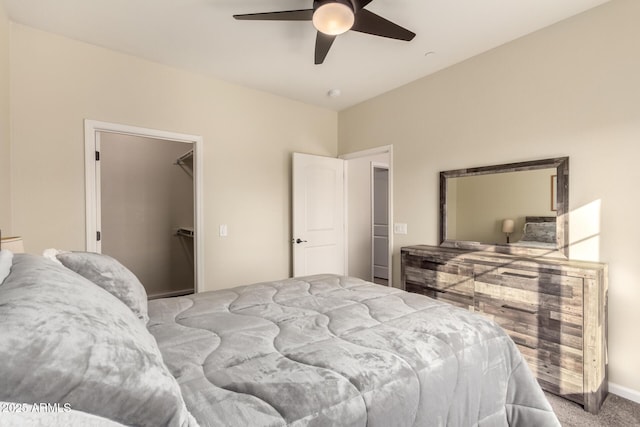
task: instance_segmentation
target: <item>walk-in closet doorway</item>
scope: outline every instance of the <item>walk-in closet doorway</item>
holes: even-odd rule
[[[196,292],[202,276],[200,206],[199,190],[201,179],[201,137],[86,120],[85,125],[85,140],[87,180],[87,250],[103,253],[118,259],[138,277],[145,287],[150,299],[162,297],[183,295]]]

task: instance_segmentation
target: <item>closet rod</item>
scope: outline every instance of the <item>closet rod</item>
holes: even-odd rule
[[[176,232],[176,235],[180,236],[193,238],[195,235],[195,233],[193,229],[191,228],[178,228]]]

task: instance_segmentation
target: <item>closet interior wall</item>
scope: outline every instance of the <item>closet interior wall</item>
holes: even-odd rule
[[[190,293],[194,292],[194,239],[187,234],[194,229],[193,157],[183,156],[192,149],[193,144],[103,132],[100,141],[100,160],[101,226],[102,252],[119,260],[137,276],[143,284],[150,298]]]

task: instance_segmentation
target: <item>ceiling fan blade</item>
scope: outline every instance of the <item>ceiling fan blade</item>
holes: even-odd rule
[[[273,12],[257,13],[233,15],[234,18],[238,20],[259,20],[282,21],[311,21],[313,16],[313,9],[306,9],[302,10],[280,11]]]
[[[356,11],[363,9],[370,3],[373,1],[371,0],[355,0],[354,2],[354,6]]]
[[[355,21],[351,30],[363,33],[389,38],[407,41],[412,40],[416,34],[363,8],[355,14]]]
[[[315,51],[315,64],[318,65],[323,63],[326,57],[328,52],[332,45],[336,37],[335,35],[327,35],[318,31],[317,33]]]

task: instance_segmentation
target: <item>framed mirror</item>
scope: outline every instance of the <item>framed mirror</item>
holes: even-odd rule
[[[569,157],[548,159],[440,172],[440,221],[439,238],[441,246],[490,251],[530,256],[553,256],[568,257]]]

